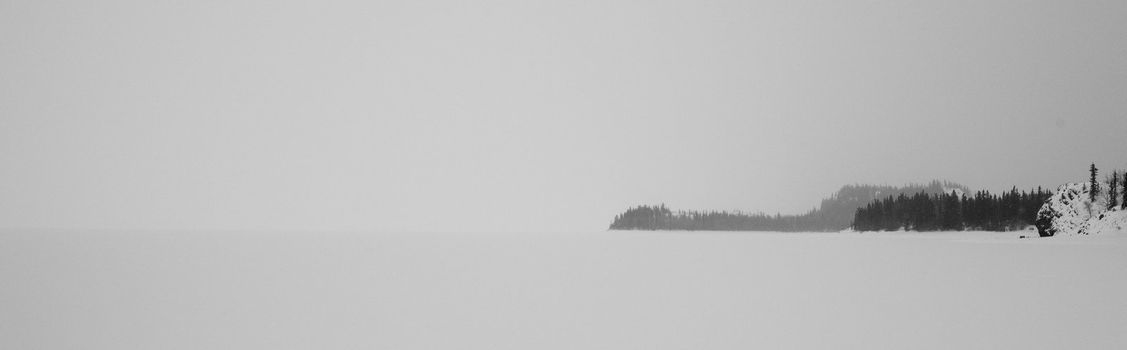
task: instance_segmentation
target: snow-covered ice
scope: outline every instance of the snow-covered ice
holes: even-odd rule
[[[727,349],[1127,349],[1127,234],[1021,239],[1016,236],[1037,233],[753,233],[613,232],[536,234],[456,234],[76,232],[0,232],[0,349]]]

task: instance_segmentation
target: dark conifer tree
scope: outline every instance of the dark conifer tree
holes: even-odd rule
[[[1091,202],[1095,202],[1098,194],[1100,191],[1099,187],[1099,183],[1097,180],[1097,176],[1098,170],[1093,162],[1090,167],[1090,181],[1089,194]]]
[[[1121,209],[1127,209],[1127,172],[1125,172],[1123,176],[1123,180],[1121,184],[1122,199],[1121,200]]]

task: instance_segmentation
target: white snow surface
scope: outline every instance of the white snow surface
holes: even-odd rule
[[[1011,349],[1124,349],[1127,341],[1127,234],[1018,239],[1019,233],[775,233],[631,232],[482,234],[253,233],[0,231],[0,349]]]
[[[1118,209],[1110,211],[1107,211],[1089,219],[1086,225],[1086,231],[1098,234],[1106,234],[1123,235],[1127,234],[1127,210]]]
[[[1121,209],[1108,210],[1106,192],[1098,195],[1095,202],[1091,201],[1089,186],[1085,183],[1071,183],[1060,186],[1040,210],[1039,215],[1053,215],[1052,226],[1056,231],[1054,237],[1063,236],[1114,234],[1122,233],[1127,227],[1127,215]]]

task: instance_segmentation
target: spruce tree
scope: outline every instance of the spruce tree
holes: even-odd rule
[[[1122,198],[1121,201],[1121,209],[1127,209],[1127,172],[1125,172],[1123,178],[1121,185]]]
[[[1100,192],[1099,187],[1099,183],[1097,180],[1097,176],[1098,170],[1093,162],[1090,167],[1090,181],[1089,194],[1091,202],[1095,203],[1098,193]]]
[[[1108,209],[1111,210],[1115,209],[1118,205],[1118,173],[1115,171],[1113,171],[1110,179],[1108,182],[1109,186],[1108,205]]]

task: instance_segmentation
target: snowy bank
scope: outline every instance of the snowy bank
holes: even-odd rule
[[[1041,208],[1038,213],[1036,223],[1039,234],[1043,237],[1054,236],[1066,236],[1095,235],[1127,232],[1127,211],[1118,208],[1108,210],[1106,196],[1102,193],[1098,194],[1093,203],[1090,193],[1090,186],[1085,183],[1071,183],[1060,186],[1057,190]]]

